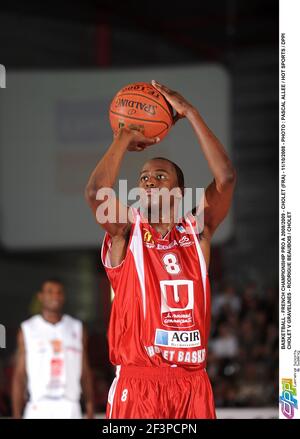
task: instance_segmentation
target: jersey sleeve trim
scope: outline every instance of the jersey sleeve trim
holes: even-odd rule
[[[189,218],[186,218],[187,222],[189,225],[191,229],[191,233],[193,234],[196,247],[198,255],[201,273],[202,281],[204,296],[205,311],[205,315],[206,317],[207,301],[207,288],[206,282],[208,274],[205,260],[195,229],[195,224],[196,220],[194,217],[194,222],[190,215]]]
[[[110,235],[106,232],[102,243],[101,250],[101,259],[103,266],[107,269],[112,270],[116,270],[116,271],[121,268],[125,261],[128,255],[132,238],[137,221],[137,210],[135,209],[131,209],[134,219],[134,223],[131,225],[129,242],[128,242],[125,255],[121,263],[115,266],[112,266],[111,261],[111,251],[112,241]]]

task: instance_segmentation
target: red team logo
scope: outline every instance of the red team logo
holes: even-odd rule
[[[194,318],[193,313],[194,303],[193,280],[165,280],[160,282],[161,294],[161,310],[162,324],[167,327],[178,329],[179,328],[189,328],[194,326]]]

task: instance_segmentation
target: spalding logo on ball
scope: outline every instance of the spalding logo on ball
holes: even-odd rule
[[[111,127],[115,134],[123,127],[139,130],[147,137],[159,137],[161,141],[168,133],[173,123],[173,115],[172,108],[161,93],[156,90],[151,84],[140,82],[127,85],[118,92],[113,99],[110,108],[109,114]]]

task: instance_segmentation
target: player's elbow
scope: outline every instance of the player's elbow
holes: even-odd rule
[[[95,203],[97,195],[97,190],[94,186],[88,185],[87,185],[85,189],[85,194],[84,192],[86,202],[91,206],[92,205]]]
[[[229,187],[233,187],[235,185],[237,176],[235,168],[232,166],[228,167],[222,176],[222,177],[218,183],[218,186],[221,191],[225,190]]]

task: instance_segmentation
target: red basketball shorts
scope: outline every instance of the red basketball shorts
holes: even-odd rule
[[[196,371],[186,371],[185,369],[177,367],[164,367],[164,368],[152,367],[117,366],[116,377],[111,386],[109,393],[106,413],[106,417],[116,419],[132,418],[137,419],[157,419],[161,418],[168,419],[216,419],[213,395],[211,385],[205,369]]]

